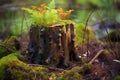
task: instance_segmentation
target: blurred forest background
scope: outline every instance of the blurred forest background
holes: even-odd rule
[[[61,7],[67,10],[68,9],[73,9],[74,11],[71,16],[70,18],[77,23],[81,23],[86,24],[86,22],[91,26],[93,27],[96,33],[97,38],[99,38],[103,37],[104,33],[105,35],[106,33],[104,30],[105,27],[106,29],[107,27],[108,31],[112,29],[118,29],[120,25],[120,13],[119,15],[120,7],[120,0],[56,0],[56,8],[60,8]],[[31,24],[31,21],[27,19],[27,14],[22,11],[21,8],[22,7],[31,7],[33,5],[41,5],[39,4],[46,2],[44,3],[48,3],[52,0],[0,0],[0,41],[1,41],[12,35],[21,35],[19,34],[28,32],[29,28]],[[89,16],[90,12],[91,13],[93,14]],[[88,21],[88,16],[89,18],[89,20]]]

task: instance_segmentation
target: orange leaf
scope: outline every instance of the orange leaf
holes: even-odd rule
[[[31,6],[32,9],[36,9],[38,7],[35,6]]]

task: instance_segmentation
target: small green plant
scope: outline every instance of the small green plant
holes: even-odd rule
[[[49,3],[47,7],[46,4],[41,4],[40,7],[34,6],[33,6],[30,8],[22,8],[22,10],[24,10],[28,12],[30,14],[31,18],[31,19],[35,24],[45,26],[52,25],[56,23],[61,22],[61,21],[67,19],[65,18],[69,18],[68,17],[71,13],[73,10],[71,10],[64,12],[62,8],[56,9],[55,8],[55,0],[52,0],[50,3],[50,5]]]

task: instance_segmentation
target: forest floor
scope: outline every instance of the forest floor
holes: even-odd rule
[[[82,46],[78,45],[77,48],[78,53],[79,55],[84,57],[83,60],[83,62],[79,61],[81,62],[73,62],[71,67],[64,69],[54,67],[56,66],[48,65],[42,65],[46,67],[50,70],[50,71],[55,73],[58,74],[65,71],[66,70],[68,70],[76,66],[81,66],[86,63],[89,63],[97,54],[100,50],[104,50],[104,51],[100,53],[100,55],[95,58],[91,64],[92,67],[90,71],[85,73],[86,74],[83,74],[84,79],[87,80],[113,80],[115,77],[116,76],[120,74],[119,71],[119,67],[120,67],[119,63],[112,61],[117,58],[116,57],[116,56],[119,57],[119,56],[116,55],[118,54],[113,55],[111,51],[111,49],[109,45],[105,45],[103,42],[92,40],[94,41],[90,41],[88,45],[89,46]],[[21,47],[20,52],[24,54],[24,53],[27,48],[29,43],[29,39],[28,35],[22,35],[21,38],[22,39],[20,43],[22,44]],[[30,64],[33,66],[38,66],[40,65]],[[114,48],[113,52],[115,50]]]

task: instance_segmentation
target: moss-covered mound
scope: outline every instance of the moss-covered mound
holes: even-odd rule
[[[49,78],[49,76],[48,69],[43,67],[36,67],[30,66],[30,65],[23,62],[18,59],[20,56],[21,55],[17,53],[15,54],[11,54],[7,56],[2,58],[1,60],[0,58],[0,80],[5,80],[3,79],[8,80],[48,80]]]
[[[10,38],[6,39],[3,43],[5,46],[13,50],[14,51],[16,51],[16,45],[15,47],[16,43],[15,45],[16,40],[19,41],[19,38],[15,36],[11,36]]]
[[[120,42],[120,29],[116,30],[112,30],[101,40],[105,40],[115,42]]]
[[[11,53],[11,52],[15,52],[16,50],[15,40],[17,40],[19,39],[15,36],[11,36],[11,37],[0,43],[0,58],[1,58]]]
[[[86,73],[90,72],[91,68],[91,66],[86,64],[81,67],[79,66],[74,67],[71,69],[61,73],[60,75],[61,75],[62,80],[83,80],[83,77],[80,75],[88,74]]]
[[[5,65],[10,61],[14,61],[12,60],[16,61],[14,60],[18,61],[19,60],[18,57],[21,57],[20,54],[16,53],[12,54],[11,54],[0,59],[0,80],[3,80],[5,77]],[[12,64],[14,64],[13,62]]]
[[[57,75],[55,73],[51,73],[47,68],[40,66],[35,66],[25,63],[23,61],[19,61],[24,59],[24,57],[18,53],[13,53],[0,59],[0,80],[83,80],[83,76],[82,78],[81,74],[83,75],[90,71],[91,67],[89,65],[85,65],[81,67],[77,66],[72,68],[73,69],[67,70]]]
[[[49,76],[48,69],[43,67],[34,67],[22,62],[17,60],[17,62],[15,59],[14,61],[9,61],[6,65],[6,67],[7,73],[5,74],[9,75],[5,78],[9,79],[14,80],[48,80],[49,78]],[[8,76],[11,75],[13,76]]]

